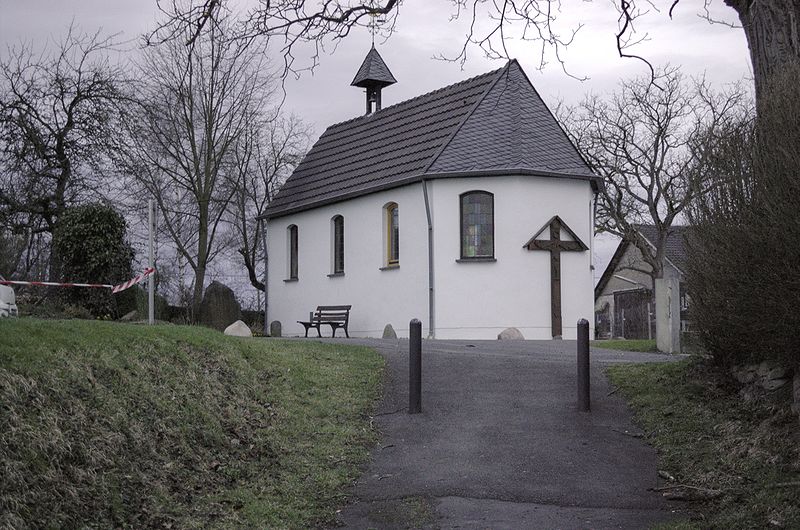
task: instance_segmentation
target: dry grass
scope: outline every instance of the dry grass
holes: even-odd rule
[[[114,323],[24,320],[0,322],[0,480],[0,527],[26,528],[59,527],[304,527],[330,522],[346,487],[357,475],[375,435],[368,426],[368,414],[377,395],[382,361],[372,350],[299,341],[238,340],[201,328],[174,326],[147,327]]]
[[[645,431],[647,440],[658,449],[659,467],[675,477],[675,483],[721,492],[721,496],[689,505],[698,517],[676,528],[796,528],[800,527],[800,423],[788,408],[785,395],[774,396],[773,400],[743,402],[736,393],[736,387],[724,373],[695,360],[677,363],[615,366],[608,369],[612,382],[619,387],[635,411],[637,420]]]

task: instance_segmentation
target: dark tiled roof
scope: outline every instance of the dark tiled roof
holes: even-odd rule
[[[672,226],[667,236],[665,247],[665,255],[668,260],[683,273],[686,271],[687,256],[685,238],[691,228],[687,226]],[[624,254],[631,242],[625,239],[620,242],[615,252],[595,287],[595,299],[601,295],[611,277],[615,272]],[[648,242],[655,247],[658,233],[654,225],[639,224],[634,227]]]
[[[387,86],[396,83],[396,80],[378,52],[373,46],[366,56],[364,61],[358,71],[350,86],[359,86],[363,87],[374,82]]]
[[[577,175],[594,176],[590,171],[518,64],[514,62],[501,72],[493,88],[483,99],[427,172],[432,173],[486,170],[508,170],[521,169]]]
[[[266,217],[274,217],[428,178],[466,174],[531,174],[596,179],[590,171],[529,82],[516,61],[510,61],[505,67],[383,109],[374,113],[331,126],[322,135],[280,190],[268,208]]]
[[[685,236],[688,232],[689,226],[672,226],[668,232],[665,244],[665,257],[683,273],[686,269],[687,255],[685,241]],[[636,228],[651,244],[655,245],[657,241],[658,233],[654,225],[636,225]]]

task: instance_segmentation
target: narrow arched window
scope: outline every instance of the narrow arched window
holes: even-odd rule
[[[288,234],[288,279],[293,280],[298,280],[298,229],[297,225],[291,225],[287,228]]]
[[[386,223],[386,264],[390,266],[399,265],[399,209],[397,203],[390,203],[385,207]]]
[[[494,227],[493,194],[483,191],[471,191],[460,195],[460,215],[461,259],[480,258],[494,258]]]
[[[332,247],[333,251],[332,262],[332,270],[333,274],[340,274],[344,273],[344,219],[342,215],[337,215],[332,218]]]

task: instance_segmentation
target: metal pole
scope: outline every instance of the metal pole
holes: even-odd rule
[[[154,202],[151,198],[148,203],[148,219],[149,241],[149,267],[154,268]],[[148,279],[148,323],[153,326],[154,323],[154,275],[150,275]]]
[[[590,358],[589,337],[589,322],[585,319],[580,319],[577,324],[578,333],[577,348],[577,386],[578,408],[581,412],[590,412],[590,366],[589,362]]]
[[[421,413],[421,367],[422,359],[421,355],[422,349],[422,323],[417,319],[410,320],[409,347],[409,407],[408,414]]]
[[[263,317],[264,321],[263,326],[263,334],[265,337],[269,335],[268,308],[268,268],[269,264],[268,260],[267,239],[267,224],[266,220],[259,220],[262,225],[262,243],[264,250],[264,277],[263,281],[264,285],[264,296]]]

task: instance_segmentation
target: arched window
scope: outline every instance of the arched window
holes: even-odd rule
[[[298,280],[298,226],[293,224],[287,228],[288,236],[288,280]]]
[[[399,265],[399,209],[397,204],[393,202],[385,205],[385,215],[386,237],[385,241],[386,255],[386,265],[391,266]]]
[[[344,218],[340,215],[336,215],[331,219],[332,227],[332,274],[344,274]]]
[[[460,213],[461,259],[482,258],[494,258],[494,228],[493,195],[485,191],[471,191],[460,195]]]

